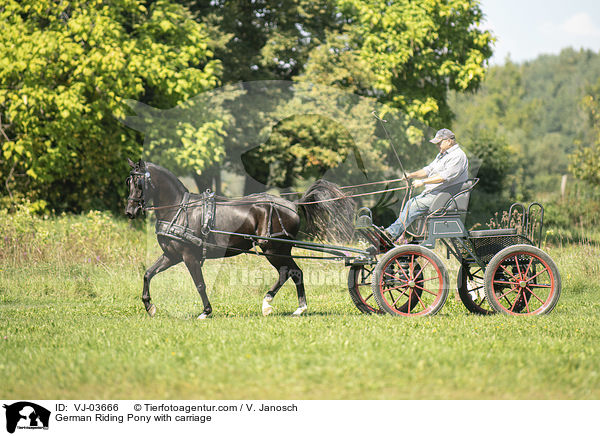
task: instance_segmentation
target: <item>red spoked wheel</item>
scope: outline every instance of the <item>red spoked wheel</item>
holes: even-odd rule
[[[362,313],[369,314],[382,314],[384,313],[379,307],[374,299],[371,285],[373,272],[375,268],[375,265],[369,264],[363,265],[353,265],[350,269],[348,279],[348,287],[349,293],[354,304]]]
[[[373,276],[372,285],[373,295],[380,308],[386,312],[398,316],[415,316],[434,315],[442,308],[447,298],[449,290],[449,282],[447,270],[439,257],[432,251],[424,247],[413,245],[404,245],[391,250],[383,256],[376,266]]]
[[[534,246],[526,245],[515,245],[504,249],[495,255],[488,264],[484,276],[486,297],[491,307],[499,313],[515,315],[535,315],[546,314],[552,311],[556,305],[560,296],[561,286],[561,278],[557,266],[548,254]]]

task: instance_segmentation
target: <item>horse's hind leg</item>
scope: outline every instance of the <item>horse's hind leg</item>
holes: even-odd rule
[[[212,308],[209,301],[206,290],[206,287],[201,267],[202,265],[202,260],[195,256],[191,255],[184,255],[184,262],[189,271],[198,292],[202,300],[204,307],[203,312],[198,317],[198,319],[206,319],[212,312]]]
[[[156,312],[156,307],[151,302],[150,291],[149,293],[151,279],[157,274],[167,269],[178,262],[173,262],[170,258],[163,254],[157,260],[144,274],[144,281],[142,299],[146,310],[149,316],[154,316]]]
[[[286,252],[276,251],[272,249],[265,250],[266,257],[269,261],[278,271],[279,277],[277,281],[266,294],[263,300],[262,312],[265,317],[273,312],[273,308],[270,304],[279,290],[288,279],[292,278],[296,286],[298,295],[299,305],[298,309],[293,314],[297,316],[303,314],[307,309],[307,305],[303,280],[303,274],[301,270],[292,258],[288,257],[291,251],[291,246]],[[269,254],[274,254],[277,256],[269,256]]]
[[[303,280],[303,273],[296,263],[293,259],[289,259],[289,267],[288,274],[292,279],[296,285],[299,305],[295,312],[292,314],[295,316],[299,316],[307,311],[307,304],[304,285]]]

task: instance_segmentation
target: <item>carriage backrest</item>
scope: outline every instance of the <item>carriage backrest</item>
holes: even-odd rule
[[[467,212],[471,193],[476,184],[478,183],[479,179],[475,178],[458,184],[451,186],[437,196],[429,210],[429,214],[433,214],[437,215],[451,213],[453,212],[463,214]]]

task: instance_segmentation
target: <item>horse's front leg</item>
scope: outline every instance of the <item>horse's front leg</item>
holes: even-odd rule
[[[198,317],[198,319],[205,319],[209,317],[213,311],[209,301],[206,290],[206,287],[201,267],[202,263],[201,259],[193,255],[184,255],[184,262],[193,280],[197,290],[201,297],[204,306],[204,310]]]
[[[150,291],[150,282],[153,277],[157,274],[167,269],[176,263],[171,260],[170,258],[163,254],[158,259],[144,274],[144,281],[142,299],[146,310],[149,316],[153,317],[156,313],[156,309],[155,305],[151,303]]]

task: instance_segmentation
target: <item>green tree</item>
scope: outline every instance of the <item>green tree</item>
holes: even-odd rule
[[[482,159],[478,174],[481,186],[486,192],[500,194],[511,192],[511,196],[523,196],[531,189],[533,167],[522,164],[527,161],[531,164],[532,158],[527,139],[537,117],[539,101],[527,99],[526,91],[523,85],[519,66],[509,61],[502,67],[491,67],[484,83],[477,93],[453,94],[449,101],[456,114],[453,123],[453,129],[462,144],[472,153]]]
[[[485,76],[486,64],[492,53],[492,35],[487,31],[482,31],[477,27],[483,16],[478,2],[473,0],[427,0],[416,2],[405,0],[386,2],[371,0],[339,0],[339,7],[346,20],[344,32],[349,35],[348,49],[356,51],[358,55],[367,65],[374,78],[367,91],[381,102],[399,109],[411,119],[422,121],[431,126],[446,124],[451,120],[451,112],[447,102],[448,90],[466,91],[476,89]]]
[[[208,25],[214,45],[215,58],[221,60],[223,67],[222,80],[224,84],[269,80],[291,80],[303,71],[311,51],[325,40],[326,31],[340,28],[342,22],[335,0],[179,0],[194,13],[197,20]],[[260,153],[254,152],[244,155],[245,165],[239,165],[238,156],[248,151],[248,147],[260,144],[248,144],[240,132],[251,130],[261,123],[261,117],[254,113],[258,108],[249,109],[234,100],[227,107],[227,112],[235,114],[228,127],[230,134],[226,137],[224,160],[203,171],[196,179],[199,190],[214,183],[218,190],[220,172],[222,168],[246,175],[248,171],[263,181],[266,162],[274,160],[272,156],[263,155],[269,147],[262,147]],[[247,177],[245,191],[250,192],[265,189],[261,184],[256,184],[252,177]],[[283,131],[291,132],[291,127],[280,125],[278,139]],[[294,139],[290,137],[283,140],[288,146]],[[285,150],[281,149],[278,155],[283,157]],[[296,125],[298,121],[289,120]]]
[[[58,3],[51,0],[0,0],[0,111],[2,117],[0,178],[11,197],[26,197],[37,202],[37,207],[64,210],[118,207],[125,190],[123,180],[127,170],[125,158],[141,155],[140,136],[117,121],[125,115],[124,98],[139,100],[157,107],[168,107],[219,84],[220,63],[212,58],[206,26],[194,21],[186,8],[165,0],[154,2],[148,9],[142,0],[80,0]],[[212,156],[213,151],[207,146],[198,153]]]
[[[585,136],[585,140],[576,141],[576,147],[573,153],[570,157],[571,163],[569,168],[572,174],[596,187],[600,186],[600,80],[596,85],[590,88],[587,95],[582,99],[582,105],[587,114],[589,130]]]
[[[462,142],[471,146],[471,151],[476,154],[479,142],[496,143],[498,148],[505,144],[511,156],[505,176],[498,193],[508,195],[512,200],[538,200],[540,193],[558,192],[562,175],[568,173],[569,155],[574,151],[576,143],[591,144],[593,140],[585,109],[580,103],[585,95],[596,96],[589,86],[595,83],[600,72],[600,55],[584,50],[565,49],[558,55],[544,55],[534,60],[519,65],[507,60],[504,65],[491,67],[483,83],[476,93],[452,93],[449,100],[452,111],[456,114],[453,123],[453,129]],[[493,173],[483,172],[483,167],[479,174],[486,179],[492,177]]]
[[[310,51],[324,41],[326,32],[340,27],[342,23],[335,0],[179,0],[195,14],[198,20],[207,24],[214,33],[213,40],[217,41],[215,48],[215,55],[223,64],[223,84],[234,83],[242,81],[265,80],[290,80],[302,72]]]
[[[434,126],[450,123],[451,114],[447,101],[448,90],[465,91],[475,89],[483,79],[487,60],[491,55],[492,35],[475,27],[483,17],[477,1],[455,0],[451,1],[431,0],[422,2],[398,1],[384,3],[367,0],[338,0],[333,19],[329,8],[323,8],[325,18],[321,21],[329,25],[310,34],[310,44],[305,45],[306,62],[293,79],[297,81],[337,87],[375,100],[388,106],[387,111],[404,120],[405,136],[411,140],[404,143],[405,155],[412,154],[408,147],[423,140],[423,132],[413,135],[417,131],[409,129],[409,122],[416,121]],[[338,150],[338,144],[329,140],[327,136],[306,135],[304,142],[300,136],[283,138],[282,132],[297,132],[303,129],[300,119],[289,119],[282,124],[271,144],[271,154],[278,145],[283,150],[292,143],[305,148]],[[255,161],[266,165],[271,156],[258,154]],[[317,124],[328,122],[322,119],[305,119]],[[327,131],[325,124],[317,129],[314,123],[309,129]],[[389,151],[389,147],[381,146],[377,149]],[[262,62],[269,63],[269,58],[262,58]],[[261,50],[263,56],[272,52]],[[270,59],[278,58],[270,54]]]

